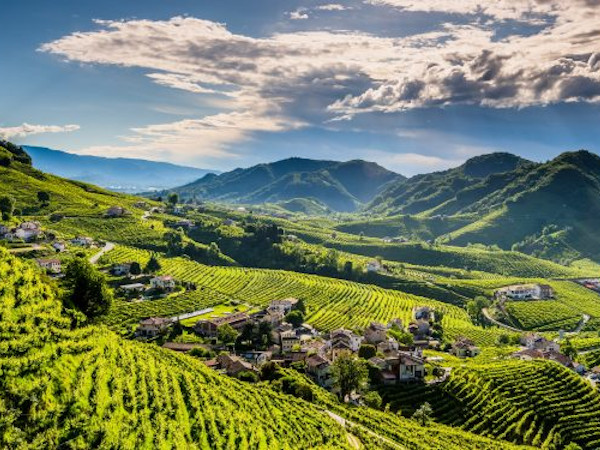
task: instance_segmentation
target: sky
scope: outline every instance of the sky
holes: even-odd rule
[[[447,169],[479,154],[503,150],[542,162],[563,152],[582,148],[600,153],[600,0],[353,0],[336,2],[332,0],[105,0],[98,2],[75,0],[21,0],[17,2],[3,1],[0,10],[4,33],[0,43],[3,67],[0,88],[0,136],[20,144],[44,146],[79,154],[150,159],[224,171],[294,156],[333,160],[368,159],[405,175]]]

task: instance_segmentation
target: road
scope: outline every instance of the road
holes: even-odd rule
[[[498,321],[492,317],[491,316],[487,308],[483,308],[482,311],[483,315],[485,316],[488,321],[502,328],[504,328],[511,331],[518,332],[524,331]]]
[[[324,411],[334,420],[343,427],[346,428],[349,424],[349,426],[358,427],[364,430],[368,434],[376,438],[385,442],[392,447],[397,449],[406,450],[405,447],[390,439],[386,437],[376,433],[368,428],[362,425],[358,425],[353,422],[349,421],[342,417],[328,410]],[[356,437],[349,433],[348,438],[349,443],[355,448],[360,448],[360,442]]]
[[[100,251],[89,258],[89,262],[92,264],[97,264],[98,260],[105,254],[110,251],[114,249],[114,244],[110,242],[106,242],[105,245]]]

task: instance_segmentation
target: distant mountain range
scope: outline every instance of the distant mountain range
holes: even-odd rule
[[[449,225],[441,241],[459,245],[474,243],[493,244],[505,249],[514,249],[546,258],[563,261],[584,256],[596,258],[600,257],[600,236],[597,231],[600,226],[600,156],[583,150],[562,154],[553,160],[543,164],[531,162],[507,153],[497,153],[473,158],[458,168],[397,181],[390,185],[367,206],[366,211],[378,215],[419,214],[419,218],[445,222]]]
[[[370,201],[391,182],[405,179],[404,177],[371,162],[356,160],[346,162],[326,161],[297,158],[292,158],[272,163],[261,164],[245,169],[238,169],[218,175],[210,174],[194,182],[172,190],[185,199],[191,198],[236,203],[254,204],[261,203],[277,203],[284,207],[291,204],[293,209],[301,207],[307,202],[289,201],[299,199],[310,199],[312,205],[321,204],[333,211],[348,212],[355,211]]]
[[[177,165],[169,163],[127,158],[111,158],[77,155],[57,150],[40,147],[24,146],[25,150],[31,155],[34,167],[45,172],[68,178],[90,183],[116,191],[132,193],[167,189],[188,183],[215,171]]]

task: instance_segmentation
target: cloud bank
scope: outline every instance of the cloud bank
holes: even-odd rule
[[[4,139],[10,139],[27,137],[27,136],[45,133],[53,133],[72,132],[80,129],[79,125],[72,124],[63,126],[49,125],[34,125],[26,123],[21,124],[23,125],[11,127],[0,127],[0,136]]]
[[[306,126],[342,126],[358,114],[373,112],[395,113],[411,109],[471,105],[489,108],[521,108],[567,102],[600,102],[600,0],[501,0],[490,2],[475,0],[367,0],[373,9],[385,14],[390,10],[418,14],[437,14],[444,18],[436,30],[400,37],[384,37],[352,30],[300,31],[274,34],[260,38],[233,33],[223,24],[191,17],[177,17],[167,20],[98,21],[96,30],[71,34],[42,46],[41,51],[55,54],[76,62],[142,68],[148,77],[158,84],[201,95],[222,97],[227,109],[215,116],[134,129],[125,139],[131,148],[160,150],[169,144],[170,152],[193,152],[197,155],[230,155],[230,147],[241,140],[250,139],[254,132],[279,132]],[[326,11],[342,10],[343,4],[324,4],[317,8]],[[295,18],[309,22],[306,8],[293,12]],[[505,25],[517,21],[520,25],[515,31]]]

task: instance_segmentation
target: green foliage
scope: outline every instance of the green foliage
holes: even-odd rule
[[[177,193],[173,192],[167,196],[167,200],[170,205],[175,206],[179,201],[179,197]]]
[[[429,403],[426,402],[417,409],[413,415],[413,418],[419,422],[423,427],[427,424],[431,418],[433,411]]]
[[[486,298],[481,296],[477,296],[472,300],[468,301],[466,305],[466,309],[468,313],[472,319],[476,324],[483,324],[484,320],[483,309],[487,308],[490,304],[490,301]]]
[[[230,345],[234,343],[238,337],[239,333],[232,327],[228,324],[220,325],[217,331],[217,336],[219,341],[226,345]]]
[[[368,371],[367,366],[364,360],[358,358],[350,352],[341,352],[332,364],[332,373],[334,380],[334,384],[339,391],[341,400],[345,400],[347,396],[353,392],[362,390],[365,386],[368,380]]]
[[[148,262],[144,270],[144,272],[149,273],[153,273],[157,272],[161,269],[161,265],[156,255],[154,254],[153,254],[148,261]]]
[[[358,354],[359,357],[365,359],[369,359],[377,355],[377,350],[375,346],[368,344],[362,344],[359,349]]]
[[[13,214],[15,207],[15,198],[8,196],[0,196],[0,211],[2,220],[10,220]]]
[[[364,404],[371,408],[378,409],[380,409],[382,404],[382,399],[380,395],[375,391],[368,391],[363,397]]]
[[[285,321],[291,324],[295,327],[299,327],[304,321],[304,315],[298,310],[291,310],[285,317]]]
[[[105,276],[101,273],[88,260],[81,258],[73,258],[67,265],[65,271],[64,283],[66,288],[65,298],[64,302],[69,307],[73,307],[84,313],[90,319],[95,319],[106,314],[110,309],[113,299],[113,295],[106,282]]]

